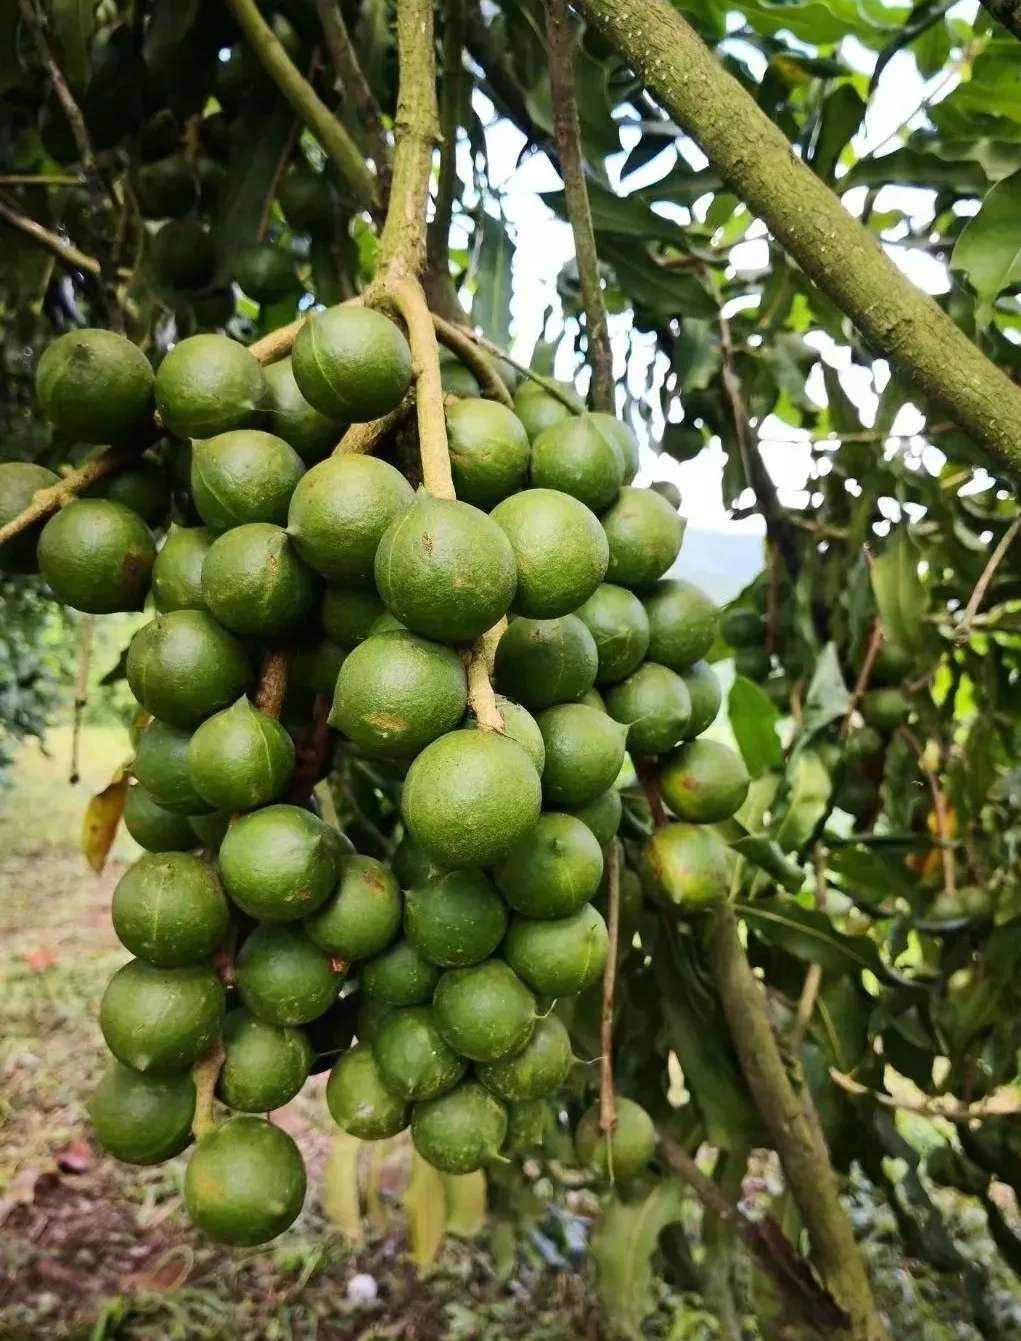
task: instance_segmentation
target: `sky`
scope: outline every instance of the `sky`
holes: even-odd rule
[[[560,312],[555,278],[574,250],[569,225],[557,218],[538,198],[541,192],[560,189],[560,178],[544,154],[536,153],[517,165],[524,138],[511,123],[496,117],[485,96],[476,92],[476,106],[485,127],[492,182],[501,190],[505,214],[515,241],[513,317],[514,355],[527,360],[540,334],[543,314],[550,305]],[[945,97],[956,84],[941,72],[931,81],[923,81],[911,56],[900,52],[887,65],[871,100],[863,127],[852,143],[858,155],[897,147],[902,131],[924,123],[923,102]],[[640,484],[657,478],[674,480],[684,495],[684,512],[701,528],[761,534],[763,524],[758,516],[732,522],[723,505],[720,486],[724,455],[713,443],[694,460],[682,464],[643,445]],[[795,440],[809,436],[771,417],[760,428],[761,453],[785,503],[796,506],[808,480],[809,449]],[[843,388],[870,423],[887,371],[881,360],[876,366],[876,382],[865,368],[851,368],[851,355],[822,334],[808,337],[829,364],[838,369]],[[887,253],[918,286],[935,295],[949,287],[946,269],[936,258],[915,249],[890,246]],[[888,186],[877,195],[876,210],[897,208],[923,224],[931,217],[934,192]],[[613,186],[626,193],[657,179],[663,170],[654,161],[620,188],[619,171],[639,132],[625,127],[622,131],[623,150],[606,162]],[[764,226],[756,223],[731,255],[737,271],[761,269],[767,258]],[[646,359],[632,350],[627,372],[630,389],[638,396],[645,386],[649,359],[654,356],[654,339],[645,339]],[[876,56],[852,38],[843,42],[840,55],[855,69],[871,74]],[[623,363],[630,315],[610,317],[618,376]],[[891,431],[900,434],[918,433],[925,419],[915,406],[905,405]],[[822,406],[826,402],[821,373],[817,367],[808,381],[808,394]],[[741,54],[759,74],[766,60],[755,48],[742,43]],[[971,22],[977,10],[977,0],[964,0],[950,12]],[[846,193],[843,204],[853,213],[860,212],[865,192],[863,188]],[[684,155],[694,168],[708,161],[691,141],[684,142]],[[556,374],[567,377],[573,371],[570,352],[562,348]],[[920,441],[918,445],[931,468],[939,469],[941,454]],[[708,198],[693,207],[702,218]],[[686,213],[678,209],[674,217],[685,223]]]

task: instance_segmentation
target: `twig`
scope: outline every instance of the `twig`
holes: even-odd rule
[[[535,372],[486,337],[466,327],[455,327],[434,313],[433,319],[443,344],[448,344],[444,328],[456,331],[458,335],[471,342],[493,357],[501,359],[518,372],[541,387],[573,413],[577,413],[579,409],[577,399],[560,387],[556,381]],[[478,373],[473,366],[472,371]]]
[[[12,174],[0,174],[0,187],[51,186],[86,186],[86,179],[83,175],[63,174],[49,174],[16,173]]]
[[[1004,1085],[982,1099],[967,1104],[950,1095],[935,1096],[918,1100],[903,1099],[869,1088],[836,1068],[830,1067],[829,1074],[834,1083],[850,1095],[869,1098],[882,1106],[931,1117],[937,1117],[953,1122],[965,1123],[1021,1114],[1021,1090],[1015,1085]]]
[[[821,964],[812,961],[806,973],[790,1038],[790,1049],[795,1058],[799,1058],[814,1011],[823,976]],[[814,849],[814,861],[815,881],[814,896],[816,907],[820,910],[824,909],[826,901],[826,851],[823,845],[817,842]]]
[[[691,1187],[705,1208],[735,1230],[759,1267],[780,1289],[784,1298],[796,1309],[800,1319],[823,1336],[845,1331],[849,1324],[849,1317],[815,1276],[809,1264],[798,1255],[778,1225],[769,1217],[761,1221],[752,1221],[722,1193],[720,1189],[674,1139],[660,1131],[658,1147],[662,1160]]]
[[[105,240],[103,215],[106,204],[114,208],[117,202],[112,185],[101,169],[80,107],[65,76],[49,38],[45,12],[39,8],[35,0],[19,0],[22,16],[48,74],[55,93],[70,126],[84,173],[97,239],[104,239],[100,261],[100,294],[112,329],[123,330],[123,314],[116,298],[116,273],[113,255]]]
[[[380,203],[377,178],[368,170],[362,153],[347,130],[319,98],[313,87],[295,66],[283,45],[261,15],[255,0],[226,0],[250,47],[279,90],[302,120],[313,130],[343,180],[351,190],[359,206],[378,212]]]
[[[929,787],[938,829],[938,835],[941,840],[950,840],[952,836],[946,799],[936,773],[928,765],[921,744],[908,727],[901,725],[897,730],[914,752],[919,767],[925,776]],[[942,863],[945,893],[950,900],[956,898],[957,889],[956,868],[956,852],[949,842],[945,842],[942,851]]]
[[[95,624],[95,615],[83,615],[80,622],[77,655],[77,662],[74,692],[72,730],[69,776],[69,784],[76,785],[80,778],[79,763],[80,743],[83,713],[88,701],[89,680]]]
[[[648,802],[654,827],[659,828],[670,822],[659,791],[658,770],[655,761],[651,759],[632,756],[632,762]]]
[[[192,1067],[192,1078],[195,1086],[196,1096],[195,1108],[192,1123],[192,1132],[196,1139],[200,1139],[216,1125],[213,1116],[213,1104],[216,1085],[225,1059],[225,1054],[221,1038],[218,1035],[205,1055]]]
[[[766,632],[764,650],[770,658],[776,650],[777,635],[780,607],[780,588],[779,553],[776,545],[769,541],[768,546],[768,579]]]
[[[480,638],[465,656],[468,684],[469,703],[480,729],[504,732],[506,724],[498,705],[492,683],[492,677],[497,647],[508,622],[503,618]]]
[[[564,186],[566,210],[572,229],[587,331],[587,354],[592,373],[592,404],[596,410],[613,414],[615,409],[615,392],[606,307],[599,275],[599,264],[591,211],[581,155],[581,136],[574,84],[573,37],[566,0],[547,0],[547,33],[549,73],[553,108],[554,134]]]
[[[752,438],[749,415],[734,361],[734,352],[729,322],[721,310],[718,320],[722,358],[722,382],[730,410],[739,452],[747,481],[754,494],[766,526],[767,535],[783,559],[789,575],[793,580],[801,566],[798,550],[785,508],[781,504],[773,481]]]
[[[385,199],[389,195],[392,158],[380,108],[366,78],[336,0],[316,0],[316,7],[331,62],[345,94],[351,100],[358,125],[363,129],[375,162],[381,197]]]
[[[120,446],[108,448],[76,470],[71,472],[56,484],[37,491],[26,508],[0,528],[0,546],[38,522],[47,518],[77,495],[95,483],[113,474],[134,459],[149,445],[147,441],[133,446]]]
[[[60,237],[32,219],[12,209],[7,203],[0,201],[0,218],[38,243],[52,254],[67,267],[78,270],[99,278],[103,271],[99,261]]]
[[[291,802],[302,806],[308,801],[325,768],[331,747],[333,736],[328,720],[331,706],[330,697],[324,694],[316,694],[313,704],[312,720],[298,749],[295,773],[291,794]]]
[[[962,620],[955,635],[959,642],[967,641],[971,634],[972,624],[995,574],[1006,554],[1021,528],[1021,510],[998,542],[977,582],[965,608]]]
[[[261,663],[259,678],[253,699],[256,708],[268,716],[275,718],[279,718],[286,691],[289,666],[292,653],[290,648],[275,648],[266,652]]]
[[[861,665],[851,697],[849,706],[841,727],[841,739],[847,739],[851,728],[851,719],[869,685],[876,659],[884,641],[884,635],[881,622],[878,616],[874,620],[867,647],[866,653]]]
[[[429,493],[438,498],[452,499],[456,497],[451,473],[435,327],[419,280],[404,276],[388,283],[387,292],[406,324],[412,353],[419,441],[424,485]]]
[[[434,313],[433,320],[439,342],[456,354],[459,359],[475,376],[479,383],[481,393],[484,397],[498,401],[509,408],[513,408],[513,398],[491,359],[468,330],[453,323]]]
[[[256,234],[256,240],[262,242],[269,226],[274,201],[278,193],[281,181],[295,145],[300,134],[302,123],[300,117],[294,117],[290,130],[278,159],[265,195]]]
[[[600,1033],[601,1043],[600,1074],[600,1129],[609,1136],[616,1124],[613,1054],[614,1003],[619,942],[620,916],[620,873],[621,857],[619,840],[615,838],[610,843],[607,857],[608,951],[603,973]]]
[[[430,270],[449,282],[449,237],[456,183],[456,154],[459,119],[462,104],[463,56],[465,29],[465,0],[446,0],[444,10],[442,75],[439,104],[440,157],[433,219],[428,228],[427,245]]]
[[[359,424],[350,425],[334,450],[334,455],[351,454],[372,454],[415,410],[415,396],[410,392],[397,408],[378,419]]]

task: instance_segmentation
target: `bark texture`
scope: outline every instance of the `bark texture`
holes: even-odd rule
[[[1021,390],[974,345],[932,299],[916,288],[897,268],[870,233],[848,214],[830,188],[797,157],[785,136],[719,62],[667,0],[576,0],[576,7],[630,65],[676,121],[690,133],[737,195],[759,216],[804,271],[849,315],[876,353],[886,356],[983,448],[994,461],[1016,475],[1021,473]]]

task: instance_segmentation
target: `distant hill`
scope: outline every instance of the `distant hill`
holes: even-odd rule
[[[678,562],[671,572],[671,576],[683,577],[703,588],[718,604],[728,602],[761,571],[763,564],[763,537],[737,531],[701,530],[688,525]]]

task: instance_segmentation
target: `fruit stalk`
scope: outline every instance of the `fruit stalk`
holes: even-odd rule
[[[221,1039],[217,1037],[205,1055],[193,1066],[192,1075],[195,1086],[196,1098],[192,1129],[194,1137],[198,1140],[216,1124],[213,1115],[213,1104],[215,1089],[225,1058],[225,1053]]]
[[[610,845],[607,861],[607,912],[608,952],[603,974],[600,1033],[601,1041],[600,1076],[600,1127],[606,1133],[611,1133],[616,1123],[616,1112],[613,1071],[613,1041],[614,1007],[620,924],[620,842],[615,837]]]
[[[513,410],[513,398],[491,359],[481,347],[476,337],[465,329],[434,313],[432,317],[439,342],[452,351],[478,379],[482,397],[495,400]]]
[[[599,263],[592,218],[581,155],[580,127],[574,85],[573,33],[570,24],[567,0],[547,0],[547,20],[548,60],[554,122],[554,137],[564,184],[566,208],[573,235],[588,338],[587,355],[592,374],[591,401],[596,410],[612,414],[615,409],[614,378],[606,308],[599,276]]]
[[[279,718],[286,691],[288,671],[291,653],[289,648],[276,648],[267,652],[263,658],[258,682],[254,696],[255,707],[269,717]]]
[[[965,431],[987,455],[1016,475],[1021,468],[1021,390],[984,355],[932,298],[916,289],[883,250],[874,236],[845,210],[830,188],[792,149],[786,137],[733,76],[725,70],[668,0],[578,0],[578,10],[615,48],[674,119],[693,136],[718,171],[820,288],[853,320],[875,353],[888,357]]]
[[[363,155],[348,132],[317,95],[313,87],[295,66],[283,45],[262,16],[254,0],[226,0],[250,47],[280,91],[301,118],[315,133],[343,179],[352,190],[360,205],[374,212],[379,212],[380,204],[377,178],[368,170]]]
[[[406,324],[412,355],[420,454],[424,486],[434,497],[452,500],[456,498],[450,465],[436,333],[421,285],[416,278],[404,275],[387,281],[386,292]]]

